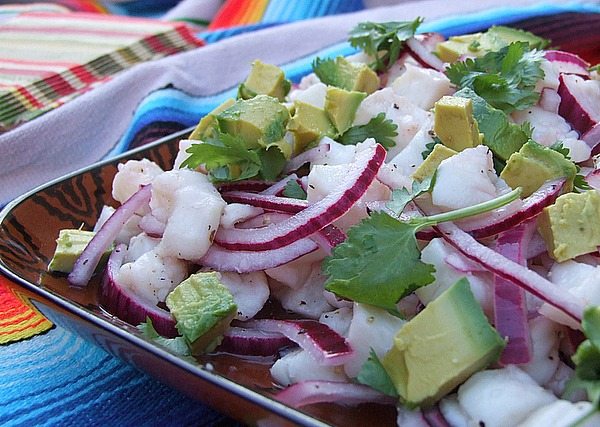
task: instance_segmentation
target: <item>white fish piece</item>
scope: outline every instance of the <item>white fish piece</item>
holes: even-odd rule
[[[559,325],[543,316],[539,316],[529,321],[529,325],[532,347],[532,359],[529,363],[518,366],[523,370],[539,384],[545,386],[553,377],[558,367],[560,361],[558,352],[560,335],[563,328]]]
[[[391,85],[396,93],[409,99],[418,107],[424,110],[430,110],[439,99],[445,95],[450,95],[453,91],[451,87],[450,81],[445,74],[436,70],[424,68],[405,63],[406,71],[395,79]]]
[[[147,159],[140,160],[130,160],[125,163],[118,164],[118,171],[113,179],[112,188],[112,196],[118,202],[123,203],[139,190],[140,186],[149,184],[153,181],[155,177],[163,173],[163,170],[155,163]]]
[[[179,141],[178,152],[174,161],[173,165],[173,169],[180,169],[182,163],[191,155],[185,151],[194,144],[203,143],[198,140],[183,139]]]
[[[450,426],[455,427],[471,427],[472,425],[469,415],[463,409],[458,402],[456,393],[443,398],[439,403],[438,406],[442,414]]]
[[[592,150],[586,142],[575,137],[566,137],[561,140],[562,145],[569,150],[569,155],[570,159],[576,163],[583,162],[591,157]],[[575,132],[571,132],[569,135],[573,134]]]
[[[187,263],[174,257],[161,257],[154,249],[145,253],[135,260],[135,261],[123,264],[119,270],[118,279],[122,284],[130,289],[137,295],[154,304],[165,300],[166,296],[180,283],[186,278],[188,274]]]
[[[392,88],[384,88],[371,94],[366,98],[362,102],[358,108],[353,125],[362,125],[366,124],[380,113],[385,113],[386,117],[398,126],[397,130],[398,134],[394,139],[396,145],[388,150],[388,157],[392,158],[405,148],[414,137],[420,129],[430,123],[433,114],[418,107],[407,98],[396,94]]]
[[[224,206],[220,222],[220,226],[224,228],[234,228],[235,224],[242,222],[259,215],[265,211],[261,208],[241,203],[230,203]]]
[[[161,241],[156,249],[157,253],[164,257],[171,256],[187,260],[196,260],[202,257],[210,246],[220,223],[222,212],[226,204],[212,184],[205,175],[188,169],[181,169],[166,172],[157,177],[153,183],[151,204],[152,214],[160,221],[165,221],[166,225]]]
[[[352,320],[353,314],[352,308],[348,307],[342,307],[332,311],[323,313],[319,318],[319,322],[324,324],[328,326],[340,335],[346,337]]]
[[[544,73],[544,77],[537,82],[535,89],[537,92],[541,92],[543,88],[549,88],[555,90],[557,90],[559,86],[559,72],[554,62],[543,59],[540,64],[541,68]]]
[[[331,366],[324,366],[318,363],[309,353],[302,349],[297,349],[288,353],[276,361],[270,369],[271,375],[276,382],[284,386],[288,386],[303,381],[311,380],[332,381],[348,381],[341,367]]]
[[[446,263],[445,260],[449,255],[463,257],[463,255],[459,253],[441,238],[434,238],[423,248],[421,258],[424,263],[432,264],[435,268],[435,280],[428,285],[417,289],[415,293],[419,298],[423,304],[427,305],[460,279],[466,277],[469,282],[471,290],[474,296],[481,306],[486,314],[490,317],[493,309],[493,295],[492,274],[487,272],[475,273],[465,273],[456,270]]]
[[[343,145],[328,137],[324,137],[319,141],[319,145],[329,144],[330,148],[329,151],[321,158],[311,163],[311,165],[336,165],[352,163],[355,157],[356,151],[356,146],[352,145]]]
[[[286,286],[295,289],[299,289],[308,279],[312,270],[312,265],[316,262],[321,262],[325,256],[324,252],[320,250],[317,250],[280,266],[265,270],[265,272],[269,277]]]
[[[478,372],[472,376],[458,388],[458,401],[463,410],[468,414],[474,425],[484,425],[488,427],[501,427],[518,425],[522,422],[535,410],[558,400],[552,393],[538,385],[532,378],[523,371],[513,365],[509,365],[505,368]]]
[[[140,233],[130,239],[129,244],[127,248],[127,252],[125,257],[124,262],[132,262],[136,260],[146,253],[152,250],[157,246],[160,241],[160,238],[151,237],[144,233]]]
[[[242,274],[231,272],[224,272],[220,273],[220,277],[221,283],[229,289],[237,306],[237,313],[235,319],[243,321],[251,319],[261,310],[268,299],[270,292],[266,275],[261,271]]]
[[[476,147],[466,149],[451,157],[442,161],[437,170],[436,182],[431,193],[432,203],[444,210],[452,210],[470,206],[490,200],[497,196],[497,188],[495,184],[498,179],[493,168],[492,153],[487,147],[481,145]]]
[[[323,313],[331,311],[333,308],[326,300],[323,294],[323,286],[326,279],[321,272],[321,263],[317,262],[310,266],[310,274],[305,282],[299,287],[295,288],[291,288],[281,284],[271,283],[271,289],[272,293],[279,301],[283,308],[311,319],[319,319]]]
[[[573,403],[566,400],[557,400],[557,401],[538,409],[534,412],[521,423],[519,427],[545,427],[549,426],[556,427],[569,427],[577,425],[579,427],[592,427],[600,425],[600,413],[596,412],[592,415],[588,417],[585,416],[593,411],[593,404],[588,401],[584,401]]]
[[[372,348],[380,359],[389,351],[394,342],[394,337],[406,322],[404,320],[390,314],[385,310],[365,304],[359,303],[354,303],[353,310],[353,315],[348,332],[347,341],[354,350],[353,356],[344,366],[346,374],[350,377],[356,377],[364,363],[368,358]]]
[[[428,151],[427,145],[433,143],[432,135],[431,133],[432,121],[422,127],[404,149],[393,157],[389,154],[388,157],[389,161],[384,166],[389,165],[397,173],[406,177],[410,177],[424,161],[423,153]]]
[[[325,99],[327,91],[327,85],[320,82],[313,84],[305,89],[299,89],[294,91],[290,93],[289,97],[290,101],[298,101],[306,103],[314,106],[321,109],[324,109],[325,103]]]

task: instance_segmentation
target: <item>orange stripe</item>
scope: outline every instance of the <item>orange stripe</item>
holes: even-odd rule
[[[35,329],[41,326],[45,329],[49,329],[53,324],[45,318],[40,316],[40,319],[31,325],[27,325],[21,328],[10,331],[0,331],[0,336],[19,335],[20,340],[26,337],[19,333],[21,333],[30,329]],[[38,333],[42,331],[36,330],[35,333]],[[47,323],[47,325],[42,325],[43,323]]]

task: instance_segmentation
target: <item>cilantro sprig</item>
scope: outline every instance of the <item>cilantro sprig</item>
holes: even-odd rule
[[[384,148],[389,149],[395,146],[395,142],[393,138],[398,135],[397,130],[398,126],[391,120],[386,118],[386,114],[382,112],[370,120],[367,124],[363,125],[352,126],[337,139],[338,142],[345,145],[355,145],[363,141],[368,138],[374,138],[377,143],[381,144]]]
[[[453,221],[486,212],[505,205],[519,197],[522,189],[518,188],[508,193],[486,202],[460,209],[435,215],[413,218],[407,221],[401,221],[384,212],[374,212],[368,217],[348,230],[346,240],[335,248],[331,256],[326,259],[323,266],[327,279],[324,288],[345,298],[383,308],[393,313],[397,313],[396,302],[416,289],[434,281],[434,267],[421,261],[420,252],[415,234],[422,229],[447,221]]]
[[[534,90],[538,80],[544,77],[544,73],[541,67],[544,52],[529,48],[529,43],[519,42],[514,42],[497,51],[489,52],[481,58],[470,59],[450,65],[445,72],[451,82],[460,88],[470,88],[491,105],[508,113],[517,110],[522,110],[534,104],[538,101],[540,94]]]
[[[419,17],[412,21],[407,21],[399,22],[395,21],[382,23],[366,22],[360,23],[350,31],[349,40],[351,46],[362,49],[366,53],[374,57],[375,59],[374,63],[370,65],[373,70],[378,71],[385,71],[395,63],[403,49],[403,45],[405,41],[414,36],[418,28],[424,19]]]

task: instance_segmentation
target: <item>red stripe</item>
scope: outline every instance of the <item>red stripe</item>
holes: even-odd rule
[[[38,108],[42,108],[44,105],[36,98],[24,87],[20,85],[16,85],[15,87],[19,93],[27,99],[34,107]]]
[[[50,61],[42,61],[27,59],[29,60],[20,59],[16,59],[0,58],[0,63],[28,64],[29,65],[49,65],[69,67],[80,64],[74,62]]]
[[[220,10],[210,24],[208,28],[210,30],[221,28],[227,28],[233,24],[237,24],[237,20],[244,14],[245,10],[248,6],[247,1],[243,0],[227,0],[224,6]]]
[[[203,40],[195,37],[193,33],[187,25],[182,24],[176,26],[176,30],[179,35],[187,42],[196,46],[200,47],[205,45]]]
[[[5,328],[8,326],[15,325],[29,320],[34,317],[38,316],[38,314],[28,307],[23,305],[22,308],[28,310],[21,313],[27,313],[27,316],[19,319],[14,318],[18,316],[13,316],[10,318],[6,318],[0,319],[0,329]]]
[[[69,34],[79,34],[100,35],[110,37],[120,37],[124,36],[142,38],[148,34],[148,31],[144,32],[134,32],[93,29],[80,29],[68,27],[45,27],[41,26],[31,27],[23,27],[7,26],[5,25],[0,28],[0,33],[4,32],[9,33],[19,32],[22,33],[36,33]]]
[[[30,75],[43,77],[43,82],[52,88],[57,94],[61,95],[65,95],[71,93],[74,89],[74,87],[58,73],[46,71],[26,70],[16,70],[1,68],[0,66],[0,72],[6,72],[18,75]]]
[[[82,12],[61,13],[58,17],[56,13],[39,11],[40,12],[28,12],[19,15],[19,19],[31,17],[34,18],[46,19],[48,18],[56,20],[65,18],[75,20],[89,21],[120,22],[124,24],[131,23],[151,24],[155,26],[160,23],[163,27],[173,28],[173,23],[159,21],[155,19],[136,17],[132,17],[120,15],[105,15]]]

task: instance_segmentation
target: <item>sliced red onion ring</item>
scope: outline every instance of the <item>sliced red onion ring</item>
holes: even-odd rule
[[[421,42],[421,43],[428,51],[433,52],[439,43],[440,43],[446,40],[443,34],[435,32],[426,32],[428,33],[423,33],[413,36],[418,40]]]
[[[222,195],[223,199],[229,203],[241,203],[269,210],[291,213],[297,213],[303,210],[309,206],[308,202],[304,200],[282,197],[271,195],[258,194],[254,193],[238,191],[223,192]]]
[[[246,328],[242,327],[232,326],[224,333],[222,341],[216,350],[233,354],[251,356],[272,356],[277,354],[280,349],[288,346],[295,345],[291,340],[279,333],[275,333]]]
[[[289,406],[297,408],[316,403],[324,403],[328,402],[351,406],[363,403],[376,403],[388,405],[393,405],[397,403],[397,399],[377,391],[365,385],[341,382],[311,380],[313,381],[305,381],[293,384],[275,395],[276,399]]]
[[[444,257],[444,262],[455,270],[462,273],[474,273],[487,272],[487,270],[479,264],[476,263],[468,259],[466,259],[462,256],[454,252]]]
[[[589,185],[593,188],[600,191],[600,169],[597,169],[590,172],[590,173],[586,175],[586,180]]]
[[[336,366],[344,364],[352,357],[354,353],[352,349],[343,337],[324,324],[314,320],[286,320],[262,319],[245,322],[245,326],[263,331],[282,334],[297,344],[303,349],[312,355],[316,362],[324,366]]]
[[[532,358],[532,351],[525,294],[524,290],[505,278],[495,275],[494,280],[494,296],[493,300],[494,310],[494,325],[500,335],[508,340],[498,362],[504,366],[511,364],[522,364],[529,363]],[[533,220],[500,234],[496,243],[496,251],[507,258],[522,265],[526,266],[526,255],[527,247],[535,231],[535,221]]]
[[[197,263],[204,266],[209,267],[218,271],[231,271],[239,273],[245,273],[273,268],[294,260],[319,248],[318,244],[310,238],[302,238],[287,245],[276,249],[261,251],[244,251],[230,250],[223,248],[216,244],[211,245],[207,252]]]
[[[142,187],[120,206],[113,213],[93,237],[75,262],[73,269],[66,279],[72,286],[83,287],[87,285],[104,252],[110,247],[125,224],[135,213],[138,209],[149,203],[151,195],[151,185],[147,185]]]
[[[585,305],[582,299],[566,292],[553,283],[542,277],[533,271],[511,260],[476,241],[473,237],[459,228],[454,224],[450,222],[439,224],[435,227],[444,239],[467,257],[479,263],[495,274],[508,280],[535,296],[562,311],[580,323]]]
[[[444,71],[446,65],[426,47],[422,44],[424,43],[413,37],[408,39],[405,43],[406,48],[416,61],[424,67],[433,69],[439,71]]]
[[[600,123],[596,123],[595,125],[581,136],[581,140],[583,140],[592,150],[591,155],[597,155],[600,151]]]
[[[256,192],[260,192],[265,190],[275,184],[274,182],[265,181],[257,180],[241,180],[243,181],[238,181],[222,183],[218,184],[217,187],[220,192],[239,191]]]
[[[423,417],[427,423],[431,427],[450,427],[450,425],[442,413],[438,405],[436,405],[430,408],[422,410]]]
[[[322,160],[326,154],[330,151],[330,144],[322,144],[301,153],[294,157],[289,160],[284,168],[283,173],[289,173],[297,170],[305,164],[308,163],[313,163],[311,162]]]
[[[292,180],[299,180],[298,176],[295,174],[291,174],[277,182],[271,186],[260,192],[260,194],[264,195],[281,196],[287,184]]]
[[[564,73],[559,75],[559,84],[558,93],[561,97],[561,101],[559,107],[559,114],[576,130],[581,134],[584,134],[592,129],[596,124],[600,122],[600,97],[592,91],[586,90],[588,87],[583,77],[577,75]]]
[[[352,206],[366,191],[374,179],[386,156],[386,151],[381,145],[377,144],[357,153],[356,160],[351,166],[344,182],[340,183],[339,189],[286,220],[280,223],[257,229],[221,229],[216,233],[215,242],[225,249],[247,251],[263,251],[276,249],[308,236],[328,225],[346,213]]]
[[[522,207],[517,211],[494,222],[485,225],[476,229],[464,229],[474,237],[478,239],[489,237],[510,229],[523,222],[538,215],[546,207],[554,203],[556,199],[559,195],[565,182],[564,178],[548,181],[523,201]]]
[[[141,298],[122,284],[117,279],[119,269],[123,262],[126,252],[126,245],[120,244],[113,252],[109,258],[105,271],[101,286],[99,297],[100,304],[109,312],[115,315],[120,319],[133,325],[137,325],[146,321],[147,317],[151,319],[154,329],[161,335],[171,338],[177,336],[176,324],[175,320],[169,312],[160,308]]]
[[[544,55],[545,59],[551,62],[560,73],[572,74],[576,74],[585,76],[589,76],[589,70],[590,64],[578,56],[572,53],[556,50],[547,50]]]

